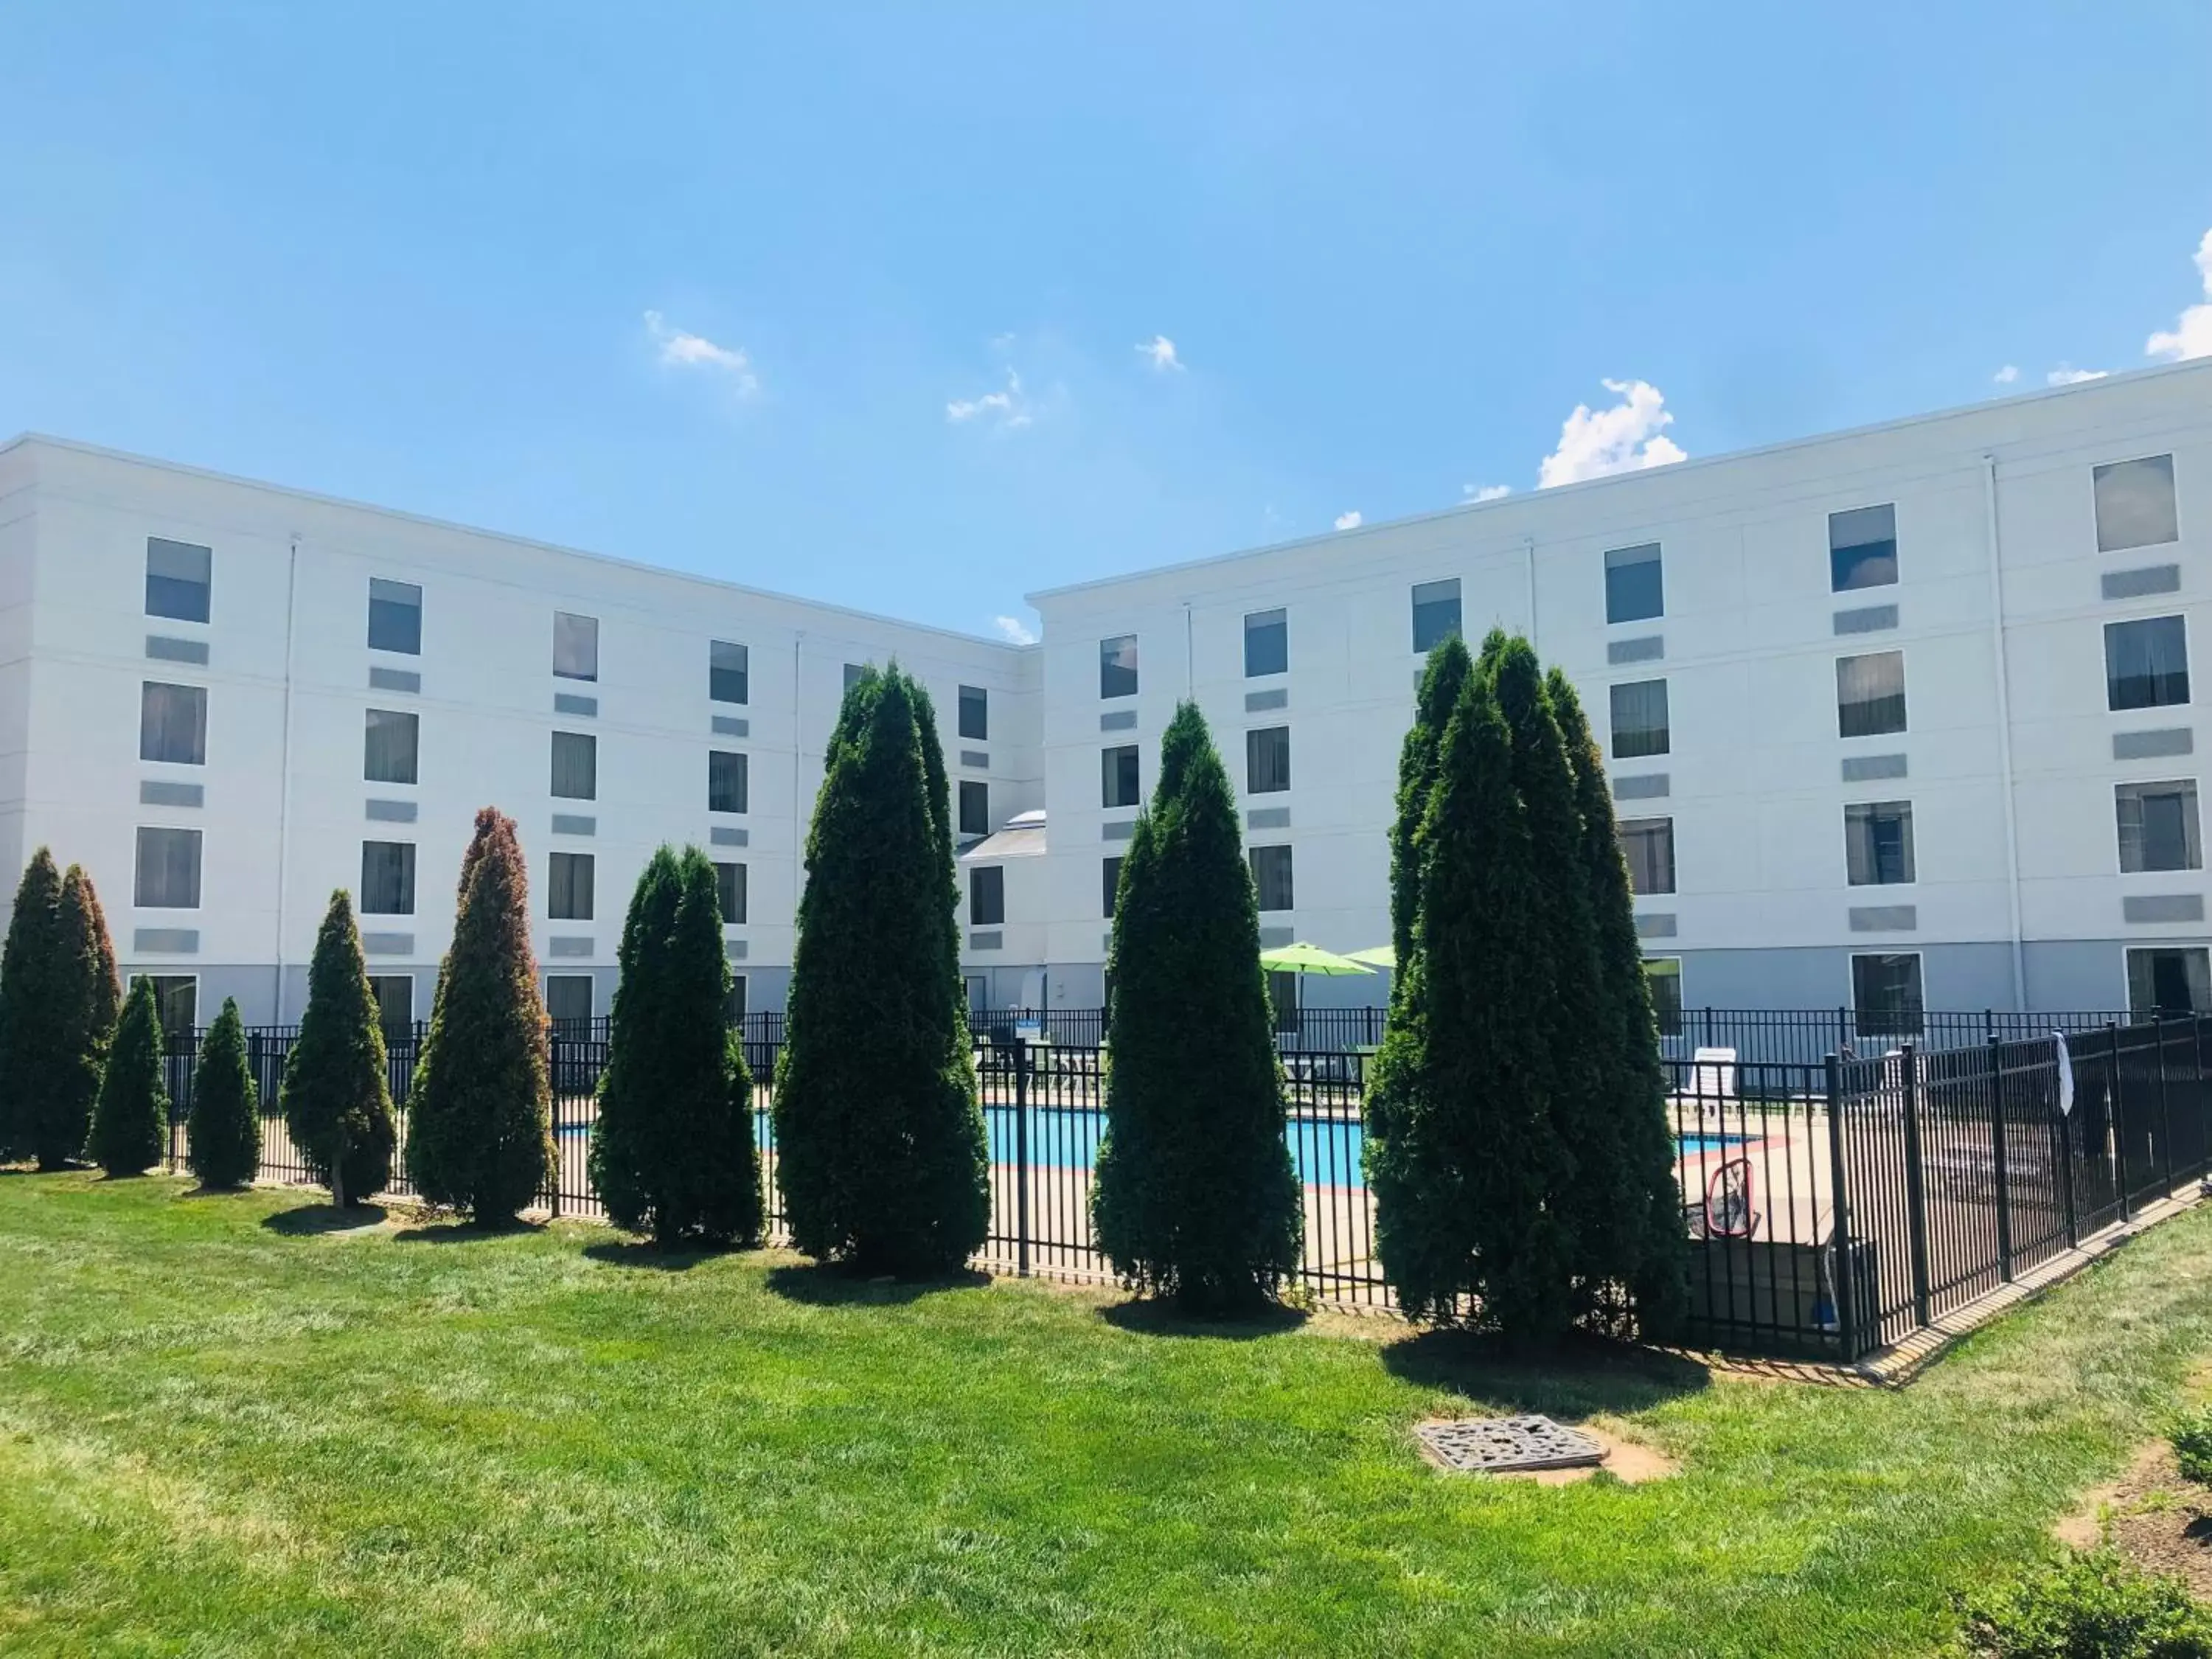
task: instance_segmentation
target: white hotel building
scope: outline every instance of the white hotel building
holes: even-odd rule
[[[1606,749],[1652,963],[1689,1006],[2060,1009],[2212,1004],[2191,659],[2212,629],[2212,363],[2197,362],[1036,594],[1043,642],[1018,647],[39,436],[0,446],[0,866],[11,874],[40,843],[93,872],[126,969],[158,976],[173,1018],[207,1019],[232,994],[251,1024],[297,1018],[316,927],[333,888],[351,889],[387,1012],[426,1013],[473,810],[489,801],[517,818],[531,862],[537,946],[556,1016],[605,1012],[629,888],[654,845],[696,842],[723,867],[729,951],[751,1009],[783,1003],[805,830],[845,677],[896,656],[933,690],[963,827],[965,961],[978,1005],[1089,1008],[1102,1001],[1110,869],[1154,775],[1158,737],[1179,697],[1203,707],[1240,790],[1267,939],[1356,950],[1387,939],[1387,838],[1397,755],[1425,647],[1448,630],[1521,629],[1577,684]],[[1306,982],[1309,998],[1379,1002],[1381,978]]]

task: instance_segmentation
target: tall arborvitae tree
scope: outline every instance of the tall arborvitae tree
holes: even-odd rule
[[[617,1226],[648,1233],[664,1248],[693,1241],[751,1246],[761,1237],[764,1206],[753,1109],[753,1084],[738,1034],[725,1024],[731,981],[714,866],[700,848],[662,847],[651,857],[634,890],[620,945],[620,975],[612,1009],[609,1062],[602,1083],[588,1160],[593,1185]]]
[[[69,1012],[82,981],[67,954],[61,908],[62,876],[47,848],[39,848],[21,878],[0,962],[0,1156],[35,1158],[41,1170],[58,1169],[83,1149],[86,1120],[77,1109],[80,1056],[70,1042]]]
[[[59,1137],[82,1143],[88,1129],[123,1003],[115,955],[102,908],[90,876],[74,863],[64,872],[58,902],[63,957],[74,981],[64,1015],[65,1042],[71,1056],[68,1091],[58,1109],[63,1119]],[[163,1035],[156,1025],[157,1050]]]
[[[778,1174],[796,1247],[868,1271],[921,1276],[957,1270],[984,1241],[989,1218],[988,1154],[965,1020],[946,783],[927,694],[897,666],[865,672],[845,696],[807,842],[791,991],[775,1097]]]
[[[151,980],[142,976],[134,984],[108,1051],[90,1129],[89,1151],[94,1160],[112,1176],[138,1176],[161,1157],[168,1123],[169,1101],[163,1078],[164,1045],[160,1012]]]
[[[281,1082],[280,1102],[289,1134],[310,1176],[331,1187],[334,1205],[358,1204],[385,1187],[390,1180],[395,1132],[386,1074],[386,1052],[349,896],[342,889],[333,893],[311,961],[307,1003]]]
[[[431,1202],[469,1212],[480,1223],[510,1218],[535,1201],[554,1176],[545,1013],[530,940],[527,871],[513,820],[487,806],[479,811],[464,865],[453,945],[441,971],[423,1054],[428,1063],[410,1096],[405,1168],[418,1193]]]
[[[1198,708],[1182,702],[1163,737],[1158,783],[1134,830],[1122,868],[1108,969],[1116,989],[1106,1062],[1106,1122],[1091,1198],[1097,1241],[1125,1282],[1203,1311],[1239,1311],[1264,1303],[1298,1264],[1302,1196],[1286,1145],[1282,1078],[1260,952],[1258,913],[1231,784]]]
[[[1392,988],[1394,1006],[1414,947],[1413,932],[1419,899],[1418,835],[1434,788],[1442,738],[1473,664],[1464,641],[1455,633],[1431,649],[1418,693],[1414,720],[1401,745],[1390,861],[1392,942],[1396,966]]]
[[[1486,677],[1467,677],[1438,752],[1437,776],[1416,842],[1422,882],[1401,1018],[1395,1019],[1376,1064],[1365,1153],[1369,1184],[1376,1199],[1378,1254],[1407,1312],[1417,1318],[1469,1317],[1520,1339],[1542,1340],[1561,1333],[1575,1312],[1573,1244],[1555,1201],[1571,1166],[1550,1113],[1552,1048],[1534,988],[1550,983],[1529,820],[1512,783],[1512,740]]]
[[[204,1187],[222,1188],[246,1185],[258,1176],[261,1144],[258,1094],[248,1060],[243,1027],[235,999],[226,998],[218,1017],[203,1040],[193,1077],[191,1105],[186,1124],[188,1165]]]
[[[1609,1135],[1620,1165],[1605,1270],[1629,1287],[1639,1332],[1662,1338],[1675,1331],[1686,1308],[1686,1253],[1674,1138],[1666,1108],[1667,1084],[1634,915],[1632,891],[1602,760],[1576,692],[1564,673],[1554,668],[1546,684],[1573,773],[1581,826],[1580,860],[1585,873],[1595,933],[1602,1020],[1590,1046],[1599,1073],[1599,1097],[1610,1115]]]

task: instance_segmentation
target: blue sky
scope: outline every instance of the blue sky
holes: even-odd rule
[[[1477,489],[1683,453],[1706,454],[2039,386],[2054,372],[2123,369],[2211,343],[2212,275],[2212,4],[2135,3],[1390,5],[301,6],[13,0],[0,31],[0,435],[33,428],[978,632],[1028,621],[1024,591],[1445,506]]]

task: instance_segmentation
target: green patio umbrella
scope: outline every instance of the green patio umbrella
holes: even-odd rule
[[[1395,971],[1396,966],[1394,945],[1384,945],[1348,953],[1346,959],[1369,965],[1373,968]]]
[[[1335,954],[1302,941],[1287,945],[1261,950],[1259,959],[1263,968],[1273,971],[1334,976],[1370,974],[1375,970],[1362,962]]]

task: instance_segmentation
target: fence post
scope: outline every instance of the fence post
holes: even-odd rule
[[[1923,1328],[1933,1322],[1928,1246],[1924,1181],[1918,1107],[1917,1050],[1910,1039],[1903,1044],[1900,1059],[1904,1101],[1904,1138],[1906,1168],[1910,1256],[1916,1323]]]
[[[2107,1060],[2111,1080],[2111,1116],[2113,1137],[2115,1182],[2118,1192],[2119,1218],[2124,1224],[2131,1219],[2126,1146],[2128,1129],[2121,1067],[2118,1022],[2106,1021]]]
[[[1852,1243],[1850,1233],[1845,1177],[1838,1056],[1832,1051],[1826,1056],[1826,1081],[1831,1186],[1832,1289],[1842,1361],[1847,1364],[1857,1358],[1858,1349],[1854,1297]]]
[[[1990,1066],[1993,1167],[1996,1199],[1996,1234],[2001,1279],[2008,1283],[2014,1277],[2013,1246],[2009,1208],[2008,1127],[2002,1044],[1994,1030],[1993,1027],[1985,1042]]]
[[[561,1215],[561,1190],[562,1183],[562,1152],[560,1116],[563,1094],[562,1038],[558,1025],[549,1026],[547,1055],[550,1120],[555,1155],[550,1188],[549,1212],[556,1219]],[[421,1038],[418,1035],[416,1054],[419,1059]],[[742,1034],[740,1030],[740,1048],[742,1051]]]
[[[2207,1129],[2204,1043],[2207,1019],[2202,1013],[2191,1016],[2194,1085],[2191,1093],[2191,1107],[2195,1118],[2195,1138],[2198,1155],[2194,1168],[2201,1182],[2212,1164],[2212,1136]]]
[[[1016,1143],[1018,1277],[1030,1276],[1029,1117],[1030,1048],[1025,1040],[1017,1036],[1013,1043]]]
[[[2160,1141],[2153,1167],[2163,1171],[2158,1184],[2169,1192],[2174,1182],[2173,1150],[2164,1031],[2164,1015],[2162,1011],[2154,1016],[2154,1030],[2158,1063]]]
[[[2051,1131],[2057,1141],[2056,1164],[2058,1175],[2067,1245],[2069,1249],[2078,1248],[2079,1234],[2075,1181],[2071,1120],[2058,1109],[2057,1080],[2054,1078],[2051,1111]],[[2055,1032],[2051,1039],[2055,1071],[2058,1040]]]

